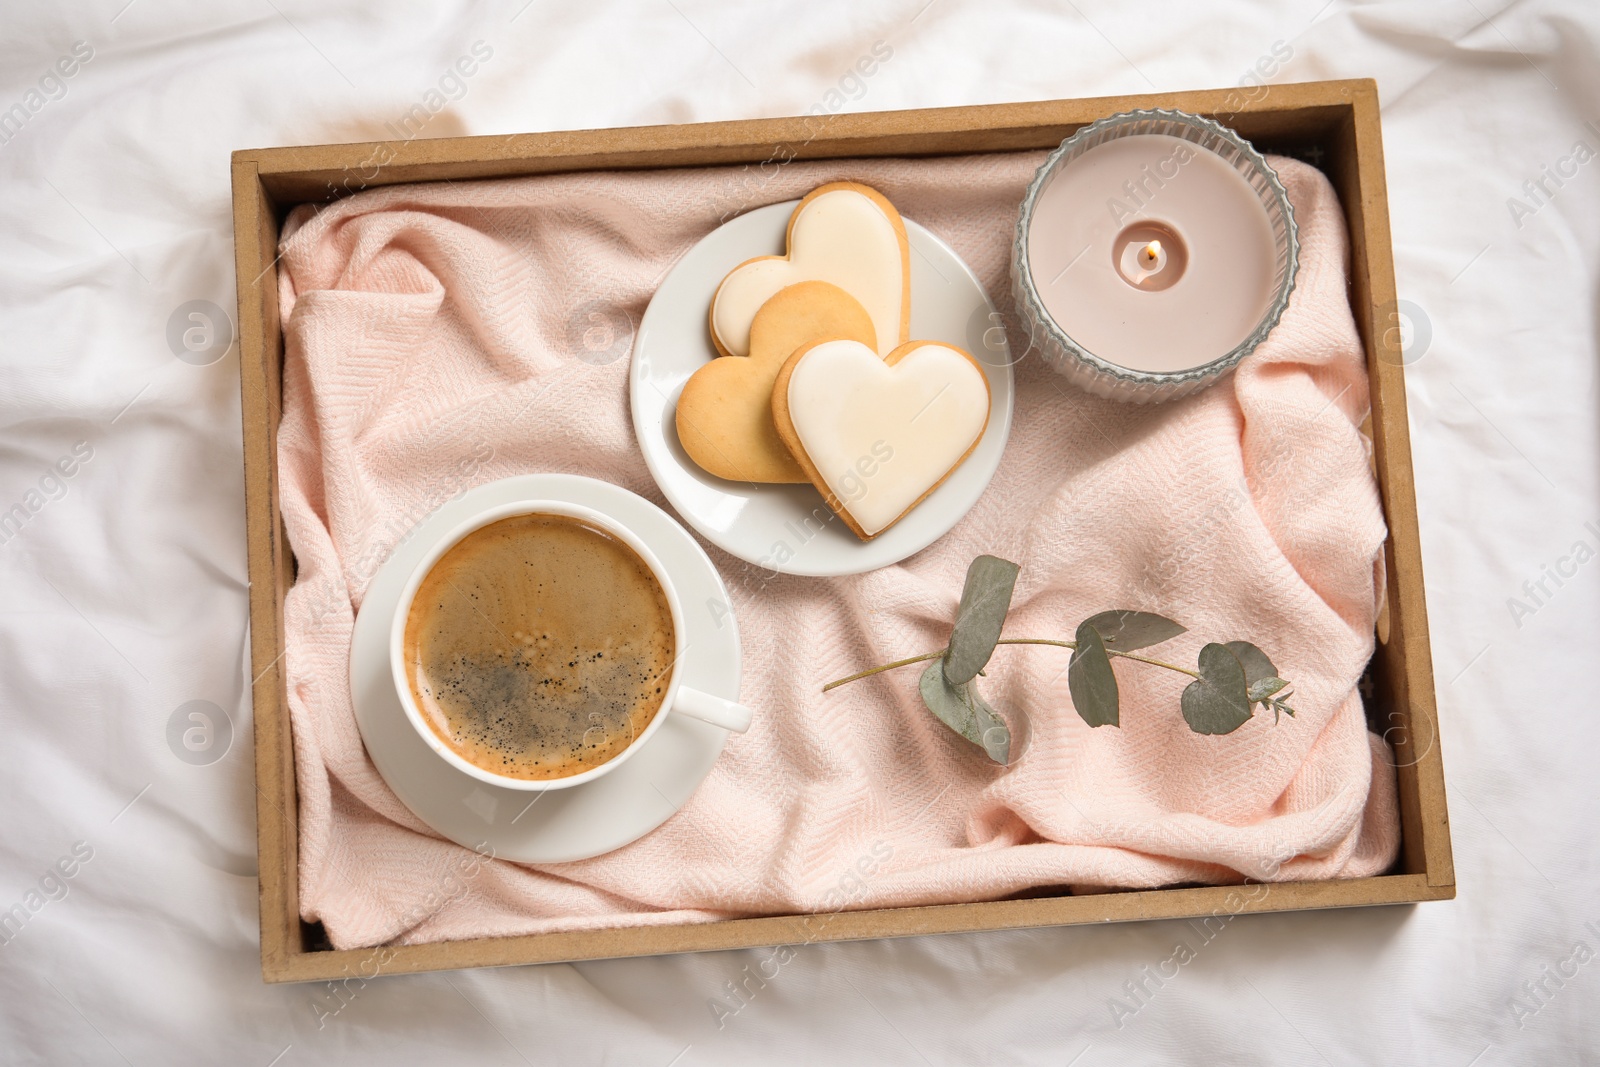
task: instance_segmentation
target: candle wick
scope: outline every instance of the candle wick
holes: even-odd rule
[[[1154,263],[1158,258],[1160,253],[1160,244],[1159,240],[1152,240],[1145,248],[1143,252],[1146,258]]]

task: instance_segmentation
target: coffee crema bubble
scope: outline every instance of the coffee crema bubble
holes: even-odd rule
[[[419,586],[407,616],[403,646],[405,675],[422,717],[450,750],[490,773],[527,780],[560,780],[601,765],[621,754],[657,715],[670,683],[675,637],[667,595],[647,564],[624,542],[581,519],[532,513],[498,520],[467,535],[434,564]]]

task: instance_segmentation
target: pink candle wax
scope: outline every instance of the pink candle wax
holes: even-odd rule
[[[1203,366],[1228,354],[1251,334],[1271,306],[1275,293],[1276,250],[1271,222],[1261,199],[1242,174],[1215,153],[1179,138],[1156,133],[1110,139],[1064,166],[1037,198],[1027,236],[1029,267],[1045,311],[1077,345],[1110,363],[1135,371],[1172,372]]]

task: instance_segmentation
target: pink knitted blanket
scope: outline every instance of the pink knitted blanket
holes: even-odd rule
[[[1356,684],[1373,646],[1385,528],[1362,434],[1368,386],[1345,288],[1347,249],[1342,209],[1324,176],[1298,161],[1273,159],[1292,196],[1303,244],[1298,287],[1282,324],[1250,360],[1219,386],[1167,407],[1129,407],[1080,394],[1031,354],[1018,365],[1015,428],[997,476],[973,511],[938,543],[898,565],[851,578],[743,580],[744,563],[710,549],[730,588],[744,641],[744,699],[758,710],[754,728],[732,739],[709,777],[680,812],[641,841],[597,859],[541,867],[489,861],[456,878],[467,851],[432,834],[394,797],[365,754],[352,712],[346,667],[354,616],[378,564],[411,524],[465,485],[533,472],[572,472],[612,481],[665,506],[635,443],[627,405],[627,338],[669,265],[725,217],[844,178],[868,182],[957,249],[1002,307],[1009,306],[1007,260],[1017,207],[1041,152],[923,160],[837,161],[770,167],[583,174],[383,188],[290,216],[283,243],[281,300],[287,350],[279,454],[283,516],[300,571],[286,602],[287,673],[300,798],[300,905],[340,947],[788,913],[997,899],[1037,887],[1125,887],[1368,876],[1386,869],[1397,851],[1399,823],[1389,748],[1368,731]],[[1193,735],[1177,712],[1181,675],[1123,664],[1121,728],[1089,729],[1070,706],[1064,649],[1003,645],[988,669],[990,702],[1022,706],[1032,720],[1032,746],[1018,766],[1000,769],[933,719],[916,698],[917,669],[888,673],[821,695],[824,681],[944,645],[968,562],[985,551],[1022,564],[1008,635],[1070,638],[1078,621],[1109,607],[1160,611],[1191,628],[1161,651],[1190,664],[1204,640],[1254,640],[1296,685],[1297,719],[1258,715],[1230,736]]]

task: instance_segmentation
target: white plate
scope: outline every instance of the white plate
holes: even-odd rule
[[[366,748],[381,775],[408,808],[441,835],[473,849],[486,842],[496,857],[526,863],[563,862],[597,856],[630,843],[662,824],[683,805],[709,772],[728,736],[726,730],[672,713],[645,745],[614,771],[582,786],[539,793],[500,788],[475,779],[442,761],[415,732],[402,709],[388,661],[389,624],[408,576],[435,542],[461,522],[488,507],[528,500],[563,500],[597,510],[631,529],[655,554],[681,590],[688,644],[681,666],[685,684],[732,701],[739,697],[741,655],[738,631],[721,577],[701,547],[680,525],[653,504],[618,486],[584,477],[552,474],[514,477],[478,487],[449,502],[419,523],[372,580],[354,627],[350,667],[355,714]]]
[[[677,396],[693,372],[716,356],[707,325],[708,308],[716,288],[730,270],[754,256],[783,253],[787,223],[799,200],[760,208],[732,220],[706,236],[678,262],[658,288],[644,316],[633,351],[630,397],[636,434],[651,474],[681,516],[705,538],[741,559],[771,571],[808,575],[846,575],[890,565],[922,549],[950,530],[978,500],[996,470],[1009,435],[1013,406],[1011,358],[991,302],[969,267],[941,240],[912,220],[905,221],[912,257],[911,338],[957,344],[983,364],[993,401],[987,430],[975,450],[947,481],[903,519],[872,541],[862,542],[830,512],[817,491],[809,485],[758,485],[720,480],[702,471],[683,451],[674,428]]]

